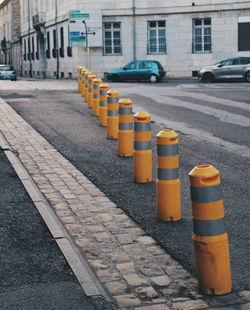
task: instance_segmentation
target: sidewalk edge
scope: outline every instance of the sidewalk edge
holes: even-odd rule
[[[78,249],[73,242],[71,238],[57,217],[47,201],[17,156],[13,151],[11,147],[1,132],[0,133],[0,146],[4,152],[27,192],[47,226],[62,252],[87,296],[103,296],[107,301],[111,302],[111,299],[99,281]]]

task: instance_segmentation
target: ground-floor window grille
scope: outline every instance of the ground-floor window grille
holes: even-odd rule
[[[148,54],[165,54],[166,52],[166,21],[149,21],[148,24],[148,40],[147,49]]]
[[[192,52],[195,53],[208,53],[212,51],[211,36],[211,18],[206,18],[202,19],[198,18],[194,18],[196,19],[193,19],[193,33]]]
[[[120,55],[122,54],[121,35],[121,23],[119,22],[104,22],[103,25],[103,29],[104,35],[103,33],[104,43],[104,55]]]

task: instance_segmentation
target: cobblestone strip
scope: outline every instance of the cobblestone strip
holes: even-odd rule
[[[119,309],[159,310],[176,309],[200,309],[208,307],[197,292],[197,282],[150,237],[145,235],[144,231],[110,200],[26,122],[8,105],[0,99],[0,129],[11,146],[18,154],[20,159],[35,182],[48,201],[87,261],[90,265],[101,282],[118,305]]]

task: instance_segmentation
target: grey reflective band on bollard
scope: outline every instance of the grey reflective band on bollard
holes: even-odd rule
[[[134,149],[137,150],[151,150],[152,146],[152,141],[134,141]]]
[[[119,97],[108,97],[107,101],[108,99],[108,104],[117,103],[118,103],[119,99]]]
[[[107,90],[100,89],[100,95],[106,95],[107,94]]]
[[[158,168],[158,179],[161,180],[174,180],[179,178],[179,168],[169,169]]]
[[[131,122],[129,123],[119,123],[119,130],[132,130],[133,128],[133,123]]]
[[[147,131],[151,131],[151,122],[140,123],[136,122],[135,123],[135,131],[140,132]]]
[[[132,107],[124,108],[126,107],[119,107],[119,114],[122,115],[128,115],[132,114]]]
[[[157,154],[160,156],[173,156],[178,155],[178,144],[168,145],[157,144]]]
[[[93,97],[95,99],[99,99],[100,98],[99,94],[94,94]]]
[[[108,116],[114,117],[119,115],[119,114],[118,110],[108,110]]]
[[[107,102],[105,101],[100,101],[100,106],[103,107],[107,106]]]
[[[191,199],[193,202],[200,203],[204,203],[217,201],[222,199],[222,197],[221,184],[218,184],[218,185],[206,187],[196,187],[190,186],[191,194]]]
[[[218,235],[223,234],[226,232],[224,222],[224,218],[225,217],[213,220],[201,220],[193,219],[193,233],[198,236],[214,236]]]

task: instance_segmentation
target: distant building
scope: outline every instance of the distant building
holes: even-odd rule
[[[18,70],[18,74],[22,73],[21,72],[21,51],[20,28],[20,4],[19,0],[4,0],[0,5],[0,63],[9,64],[13,64],[16,69]]]
[[[160,61],[167,71],[167,77],[190,77],[200,67],[211,64],[227,57],[238,56],[250,56],[250,0],[197,0],[193,2],[188,0],[129,0],[125,1],[117,0],[100,1],[94,0],[42,0],[38,1],[26,0],[20,0],[22,51],[23,64],[21,68],[24,76],[60,78],[68,78],[75,77],[77,65],[87,66],[101,78],[105,71],[124,65],[130,61],[137,59],[150,59]],[[85,47],[71,47],[68,36],[69,22],[68,13],[73,10],[77,10],[85,14],[82,23],[82,33],[89,32]],[[4,2],[14,2],[12,0]],[[87,43],[89,48],[85,48]]]

